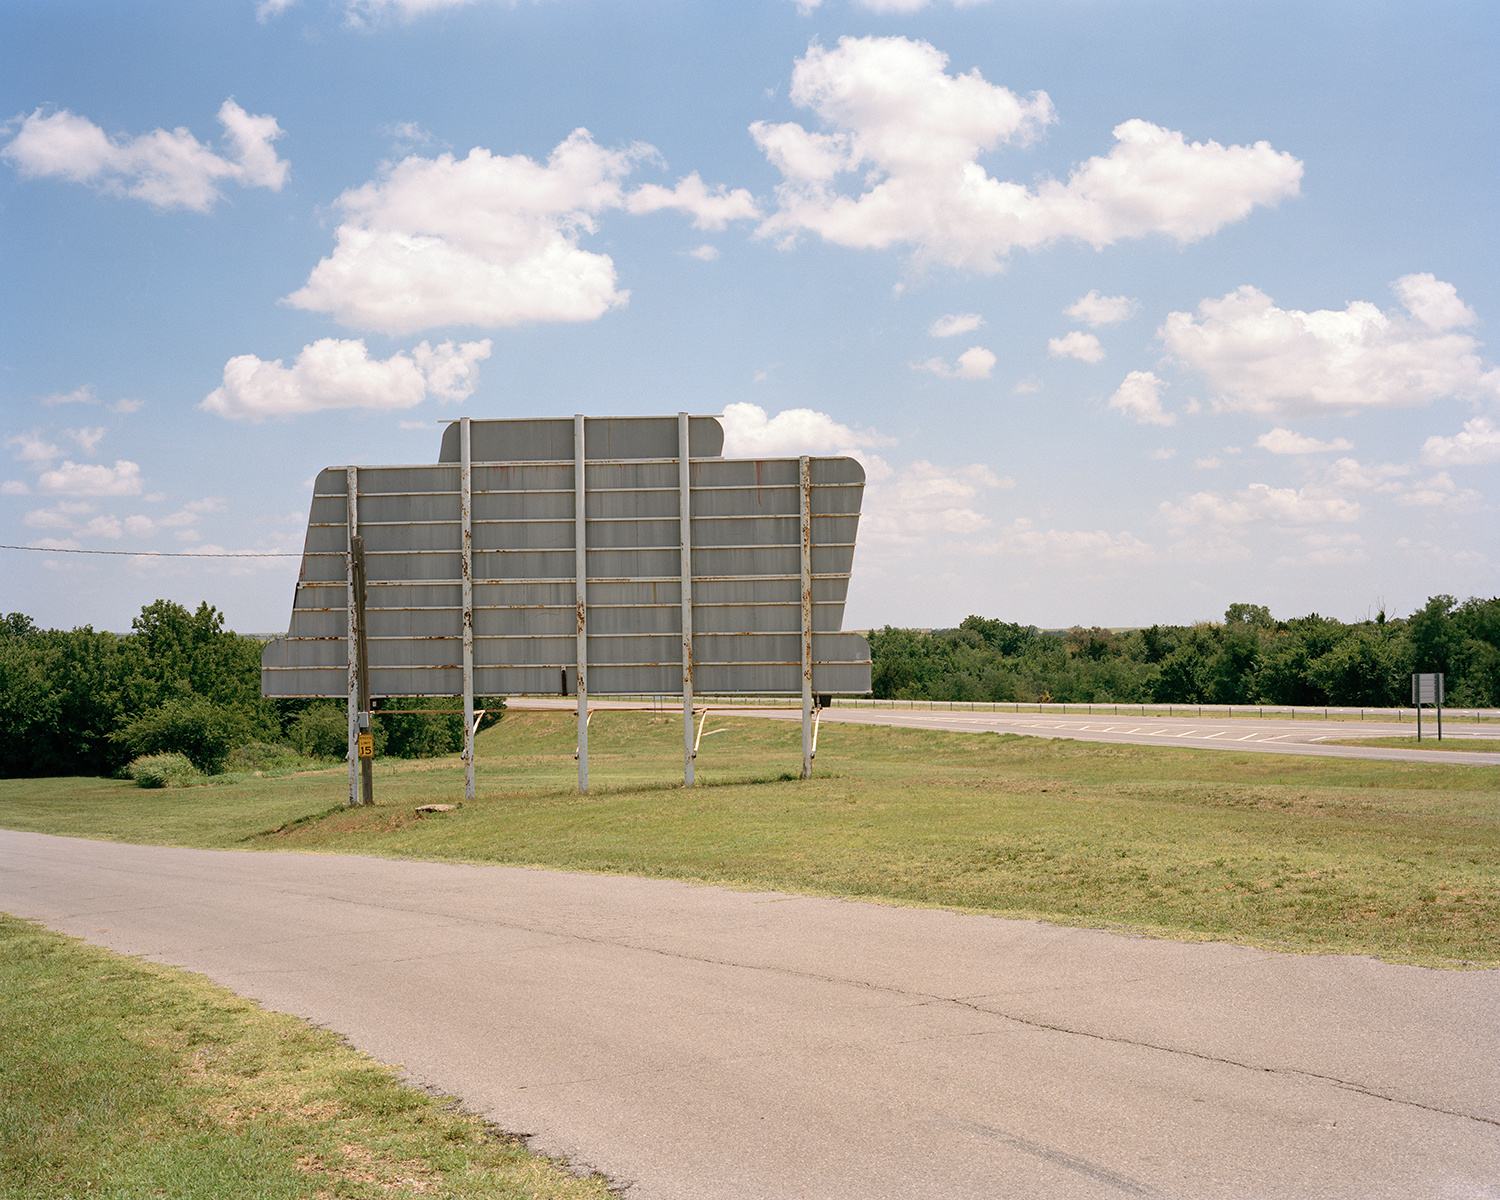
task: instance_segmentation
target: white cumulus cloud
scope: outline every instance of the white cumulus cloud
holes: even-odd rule
[[[1482,494],[1475,490],[1459,488],[1446,471],[1440,471],[1428,480],[1418,482],[1394,497],[1396,504],[1411,507],[1445,508],[1457,514],[1473,512],[1484,506]]]
[[[95,404],[99,403],[94,384],[86,383],[70,392],[62,393],[53,393],[43,398],[41,402],[48,407],[72,403]]]
[[[978,159],[1004,144],[1026,144],[1055,118],[1051,99],[1040,91],[1024,99],[972,72],[948,75],[946,56],[927,43],[896,37],[844,38],[833,51],[814,43],[794,67],[790,96],[797,105],[813,110],[829,132],[811,131],[796,123],[753,123],[750,133],[785,180],[777,189],[778,208],[760,226],[761,234],[789,241],[805,229],[839,245],[862,248],[911,245],[917,262],[996,272],[1010,250],[1071,237],[1099,248],[1122,238],[1160,233],[1188,243],[1298,191],[1303,165],[1265,142],[1242,146],[1187,142],[1182,134],[1136,119],[1115,126],[1115,148],[1078,166],[1066,183],[1048,179],[1034,188],[990,177]],[[840,176],[853,179],[854,194],[840,186]]]
[[[139,464],[124,460],[117,460],[113,467],[97,464],[79,464],[65,459],[58,468],[41,472],[38,481],[38,490],[45,493],[80,496],[119,496],[140,494],[142,487]]]
[[[7,446],[15,447],[14,458],[19,461],[31,463],[39,467],[46,465],[59,454],[59,448],[54,444],[44,441],[38,431],[31,431],[10,437],[6,442]]]
[[[1490,418],[1480,416],[1466,422],[1461,432],[1451,437],[1431,436],[1425,441],[1421,453],[1421,460],[1425,465],[1441,467],[1486,465],[1500,462],[1500,428]]]
[[[998,477],[986,464],[975,463],[949,469],[924,460],[893,470],[880,463],[881,471],[873,472],[867,488],[861,523],[861,541],[877,559],[899,548],[929,550],[937,543],[978,533],[992,525],[989,516],[983,511],[987,490],[1014,488],[1014,479]]]
[[[1287,455],[1299,455],[1335,451],[1346,451],[1353,448],[1352,443],[1341,437],[1328,441],[1323,441],[1298,434],[1290,430],[1278,427],[1258,437],[1256,445],[1272,453]]]
[[[66,110],[44,115],[40,108],[25,118],[16,137],[0,150],[0,155],[14,162],[24,177],[50,177],[94,184],[107,191],[133,196],[160,208],[185,208],[206,213],[221,196],[218,185],[223,180],[280,191],[289,165],[278,157],[270,143],[283,134],[274,116],[250,114],[228,98],[217,113],[230,154],[223,155],[200,142],[183,126],[168,132],[159,128],[150,133],[121,140],[113,139],[91,121]]]
[[[995,543],[987,548],[988,552],[1021,553],[1043,556],[1050,562],[1061,560],[1078,560],[1140,561],[1153,557],[1153,548],[1128,531],[1113,533],[1103,530],[1065,530],[1040,528],[1030,519],[1019,517],[1001,529]]]
[[[936,319],[929,328],[930,336],[944,338],[970,332],[980,327],[985,322],[980,314],[965,313],[944,315]]]
[[[997,360],[994,353],[983,347],[976,346],[970,348],[958,356],[956,361],[951,367],[945,360],[935,357],[914,365],[919,369],[930,371],[940,377],[976,380],[988,379]]]
[[[1200,303],[1196,314],[1171,312],[1157,333],[1177,361],[1201,373],[1218,393],[1219,407],[1263,414],[1349,412],[1365,409],[1421,405],[1448,396],[1471,400],[1500,397],[1500,370],[1484,364],[1477,353],[1480,343],[1456,328],[1473,320],[1473,313],[1459,301],[1451,286],[1426,275],[1410,275],[1393,284],[1407,311],[1383,311],[1367,301],[1350,301],[1344,310],[1284,310],[1252,285]]]
[[[1064,336],[1049,338],[1048,345],[1049,355],[1053,357],[1072,357],[1091,364],[1101,361],[1105,356],[1105,352],[1098,338],[1092,334],[1086,334],[1079,331],[1071,331]]]
[[[622,182],[641,160],[658,158],[652,147],[638,144],[619,151],[598,146],[586,129],[577,129],[541,164],[523,155],[498,156],[476,147],[464,158],[411,156],[388,168],[381,178],[345,192],[336,203],[345,216],[336,233],[336,249],[313,269],[305,285],[286,298],[295,307],[327,313],[345,326],[400,335],[447,324],[498,328],[533,321],[588,321],[628,301],[628,291],[619,290],[612,258],[580,248],[580,237],[596,231],[599,214],[617,208],[643,213],[668,207],[691,215],[699,228],[718,229],[727,221],[756,215],[748,192],[708,188],[694,172],[671,190],[653,184],[628,194]]]
[[[330,409],[398,410],[415,407],[431,394],[446,399],[463,399],[477,386],[478,362],[490,356],[491,340],[458,344],[448,341],[432,348],[425,340],[409,354],[400,352],[383,361],[371,358],[362,339],[348,340],[325,338],[304,348],[289,368],[279,359],[266,362],[253,355],[236,356],[226,363],[222,385],[207,396],[198,407],[226,418],[260,420]]]
[[[92,427],[86,426],[76,430],[68,429],[63,432],[73,440],[87,453],[92,453],[107,432],[104,426]]]
[[[734,403],[725,407],[721,420],[725,435],[723,452],[726,457],[745,458],[763,458],[846,453],[863,448],[891,444],[894,440],[869,430],[856,429],[837,422],[827,414],[806,408],[785,410],[771,417],[760,406],[748,403]]]
[[[1149,371],[1131,371],[1108,402],[1108,407],[1118,410],[1140,423],[1167,426],[1175,424],[1177,415],[1164,411],[1160,397],[1161,390],[1168,385]]]
[[[1254,483],[1229,498],[1214,493],[1202,492],[1189,496],[1180,504],[1165,502],[1159,506],[1159,516],[1169,524],[1178,527],[1200,525],[1220,528],[1260,523],[1284,526],[1357,522],[1362,511],[1358,502],[1321,487],[1309,487],[1301,489],[1276,488],[1260,483]]]
[[[674,210],[692,217],[695,229],[722,230],[729,221],[759,218],[761,214],[749,192],[744,189],[729,190],[722,184],[710,190],[695,171],[683,179],[671,190],[656,184],[644,184],[625,196],[625,207],[630,213],[642,214],[665,210]]]
[[[1139,300],[1124,296],[1102,296],[1096,288],[1065,309],[1064,314],[1095,328],[1121,323],[1135,315],[1139,308]]]

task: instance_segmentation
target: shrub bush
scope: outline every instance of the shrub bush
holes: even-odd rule
[[[225,762],[225,770],[229,772],[284,771],[304,764],[304,757],[292,746],[271,744],[261,741],[255,741],[235,748],[228,756]]]
[[[345,706],[319,705],[300,712],[288,730],[288,740],[303,755],[314,758],[335,759],[346,759],[348,748],[348,718]]]
[[[173,698],[131,721],[110,737],[127,747],[133,758],[155,754],[176,753],[186,756],[198,770],[206,774],[220,773],[230,751],[235,745],[250,741],[249,720],[237,709],[215,703],[195,693]]]
[[[199,777],[199,773],[187,757],[179,753],[162,753],[138,757],[128,765],[128,774],[142,788],[188,787]]]

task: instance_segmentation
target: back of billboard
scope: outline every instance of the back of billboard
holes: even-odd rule
[[[344,697],[350,692],[351,537],[363,538],[369,691],[371,696],[462,695],[465,616],[472,620],[472,695],[575,694],[582,664],[590,695],[670,694],[683,689],[685,659],[691,659],[691,690],[701,694],[796,694],[804,691],[804,633],[810,634],[811,690],[819,694],[866,694],[871,686],[870,652],[864,637],[841,630],[864,483],[864,469],[850,457],[725,459],[722,428],[713,416],[454,421],[445,431],[437,464],[326,468],[316,479],[302,564],[287,636],[268,642],[262,656],[262,692],[269,697]],[[461,423],[469,432],[465,459]]]

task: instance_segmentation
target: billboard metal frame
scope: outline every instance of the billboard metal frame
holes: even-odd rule
[[[536,694],[539,672],[560,667],[562,690],[573,667],[577,700],[579,791],[588,789],[588,705],[590,694],[643,694],[666,689],[622,683],[666,682],[664,610],[657,587],[676,584],[682,704],[684,784],[694,785],[695,637],[704,643],[697,656],[724,690],[802,695],[802,778],[811,775],[817,687],[824,693],[867,694],[870,689],[869,645],[857,635],[840,633],[864,473],[850,458],[740,460],[690,453],[700,440],[713,452],[723,444],[717,420],[679,413],[669,439],[664,418],[573,418],[570,440],[563,422],[455,422],[438,465],[393,468],[350,466],[321,473],[315,491],[302,576],[287,638],[269,643],[263,656],[263,691],[268,695],[348,695],[351,804],[358,802],[357,739],[369,726],[372,694],[463,695],[465,797],[475,796],[474,748],[476,671],[491,681],[528,681],[526,689],[490,688],[484,694]],[[485,426],[488,450],[510,431],[540,448],[517,460],[473,459],[475,424]],[[370,603],[381,633],[374,633],[356,577],[355,546],[366,547],[369,576],[372,597],[390,595],[406,603]],[[522,648],[476,664],[476,611],[487,612],[486,644]],[[328,651],[337,640],[347,642],[346,685],[335,694]],[[344,629],[336,633],[326,619],[338,611],[320,598],[340,582],[344,588]],[[487,545],[475,549],[475,494],[489,501]],[[573,609],[571,663],[561,658],[560,610]],[[520,476],[560,486],[495,489],[512,467]],[[506,562],[552,564],[533,579],[506,574]],[[594,439],[637,452],[616,458],[587,453]],[[425,585],[440,600],[456,582],[458,603],[413,603]],[[570,537],[562,537],[564,475],[571,475]],[[635,576],[588,568],[591,553],[617,568],[632,563]],[[620,486],[591,486],[591,473],[616,467]],[[787,660],[793,622],[771,611],[796,606],[796,658]],[[461,641],[458,662],[422,645]],[[387,472],[398,484],[362,492],[362,473],[377,481]],[[614,658],[590,652],[590,637],[616,647]],[[572,549],[571,580],[558,571],[558,553]],[[706,555],[721,574],[694,569],[694,553]],[[475,555],[488,554],[489,577],[476,579]],[[490,487],[475,493],[475,467],[486,468]],[[427,471],[457,474],[441,491]],[[337,520],[328,484],[343,485]],[[442,573],[444,557],[457,560],[457,580]],[[661,572],[669,553],[677,559],[675,580]],[[344,558],[344,580],[329,573],[337,557]],[[659,544],[674,523],[677,545]],[[476,604],[476,583],[487,588],[487,602]],[[458,607],[457,631],[442,621]],[[710,590],[710,602],[695,595],[695,583]],[[457,514],[446,515],[456,482]],[[604,628],[590,633],[591,608]],[[569,439],[571,462],[556,454]],[[405,685],[375,686],[383,675]],[[456,523],[456,545],[443,540]],[[449,683],[413,685],[417,677]]]

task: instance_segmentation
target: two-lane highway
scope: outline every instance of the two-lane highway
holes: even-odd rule
[[[821,710],[822,724],[866,724],[971,733],[1000,733],[1143,745],[1172,745],[1200,749],[1493,766],[1500,766],[1500,751],[1451,749],[1468,739],[1500,737],[1500,725],[1447,720],[1444,727],[1445,749],[1438,750],[1434,739],[1426,749],[1343,745],[1339,742],[1368,738],[1414,737],[1412,721],[1345,721],[1286,717],[1166,716],[1150,713],[1117,715],[1100,705],[1100,714],[1015,713],[958,707],[846,707],[838,705]],[[735,704],[714,709],[717,716],[801,721],[799,709],[783,706],[755,707]],[[508,702],[515,709],[571,710],[577,702],[565,697],[517,697]],[[663,709],[662,704],[624,700],[590,701],[597,709]],[[1424,733],[1432,740],[1434,732],[1430,718]]]
[[[1430,971],[1353,957],[1278,954],[1240,946],[1175,942],[969,915],[620,877],[340,856],[137,847],[0,831],[0,907],[132,954],[187,966],[268,1005],[344,1032],[356,1046],[459,1098],[500,1125],[627,1185],[626,1200],[1087,1200],[1124,1196],[1219,1200],[1344,1200],[1500,1197],[1500,971]]]

